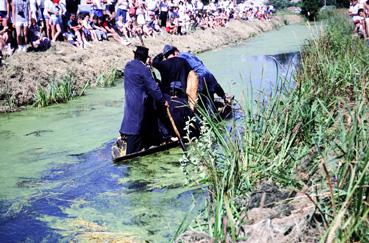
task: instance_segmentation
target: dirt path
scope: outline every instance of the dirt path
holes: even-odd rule
[[[27,105],[34,103],[34,94],[39,86],[47,86],[50,81],[59,80],[64,76],[69,73],[73,74],[76,78],[76,86],[81,87],[88,81],[94,87],[97,83],[97,77],[102,74],[110,72],[113,69],[121,70],[124,66],[126,62],[132,58],[132,50],[141,43],[136,39],[130,47],[122,46],[112,40],[108,42],[96,43],[94,47],[87,50],[76,49],[65,43],[58,43],[46,52],[36,53],[17,53],[5,60],[6,64],[0,68],[0,112],[4,112],[14,110],[18,110]],[[148,38],[144,40],[146,46],[150,48],[150,54],[153,55],[160,52],[164,44],[170,43],[176,46],[181,50],[196,52],[201,52],[247,39],[261,32],[269,31],[278,26],[301,22],[302,18],[295,15],[276,16],[270,21],[254,21],[250,22],[232,21],[226,28],[200,30],[185,36],[176,36],[164,34],[154,38]]]

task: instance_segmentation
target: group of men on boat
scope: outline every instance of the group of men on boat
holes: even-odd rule
[[[120,130],[121,137],[119,142],[120,146],[124,148],[124,155],[133,153],[174,140],[174,137],[185,136],[189,131],[185,130],[186,122],[195,115],[197,105],[201,106],[209,112],[214,112],[215,107],[213,102],[215,94],[224,99],[224,102],[228,102],[224,91],[217,81],[214,76],[205,66],[201,60],[191,53],[181,52],[175,47],[171,45],[165,45],[162,52],[153,58],[149,58],[149,49],[139,45],[134,52],[134,59],[127,63],[124,69],[124,81],[125,99],[124,114]],[[152,67],[156,68],[160,74],[161,80],[156,79],[155,73],[153,72]],[[197,136],[197,129],[192,129],[190,136]]]

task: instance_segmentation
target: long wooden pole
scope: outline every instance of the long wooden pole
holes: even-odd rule
[[[167,114],[171,123],[173,129],[177,137],[181,147],[183,151],[186,151],[186,149],[180,134],[178,130],[174,120],[169,109],[169,107],[166,107]]]

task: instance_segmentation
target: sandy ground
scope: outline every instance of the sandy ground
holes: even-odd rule
[[[130,46],[124,46],[119,44],[113,40],[106,42],[96,43],[93,47],[86,50],[77,49],[72,47],[66,43],[58,43],[45,52],[35,53],[16,53],[5,60],[6,65],[0,68],[0,112],[18,110],[34,102],[34,95],[38,86],[47,86],[50,81],[55,80],[59,80],[68,73],[72,73],[76,78],[78,87],[82,87],[86,82],[90,82],[92,86],[96,85],[97,77],[101,74],[107,73],[113,68],[121,70],[127,61],[133,58],[132,50],[141,42],[135,39]],[[176,46],[181,50],[189,51],[197,53],[242,41],[262,32],[269,31],[279,26],[301,22],[302,17],[294,15],[287,15],[285,16],[276,16],[270,21],[252,21],[248,22],[234,21],[230,22],[226,28],[199,30],[185,36],[175,36],[166,34],[153,38],[144,39],[144,43],[150,50],[150,55],[158,54],[166,43],[170,43]]]

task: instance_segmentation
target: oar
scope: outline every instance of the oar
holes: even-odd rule
[[[175,123],[173,118],[169,109],[169,107],[166,107],[167,114],[171,123],[173,129],[179,141],[181,147],[183,151],[186,151],[186,149],[180,134]]]

